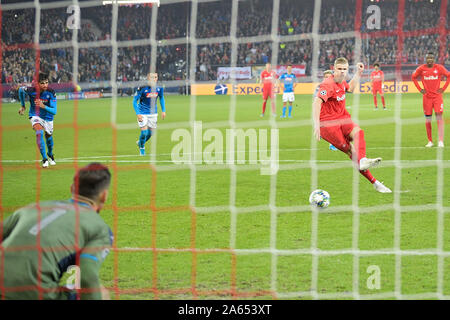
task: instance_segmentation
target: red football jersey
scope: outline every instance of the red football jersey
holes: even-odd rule
[[[265,70],[263,70],[261,74],[261,82],[265,85],[271,85],[275,84],[275,80],[277,79],[276,72],[274,71],[269,72]]]
[[[351,117],[346,109],[345,104],[345,92],[349,89],[349,85],[345,80],[341,83],[336,83],[334,80],[334,76],[331,76],[323,81],[320,85],[318,90],[317,97],[321,98],[324,102],[322,105],[320,115],[320,121],[324,121],[333,120]]]
[[[372,81],[374,86],[376,85],[380,86],[384,77],[384,75],[383,71],[379,70],[377,71],[373,71],[370,76],[370,77]]]
[[[426,97],[434,97],[440,94],[436,91],[440,88],[440,84],[442,76],[447,76],[447,83],[450,77],[450,73],[445,68],[445,67],[439,64],[435,64],[430,69],[426,64],[422,64],[424,65],[419,66],[413,74],[412,79],[418,88],[418,83],[417,79],[421,76],[421,81],[426,92]]]

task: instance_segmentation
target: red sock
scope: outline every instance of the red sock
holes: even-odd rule
[[[442,118],[440,119],[438,119],[437,122],[438,131],[439,141],[443,141],[444,139],[444,122]]]
[[[358,165],[360,159],[366,157],[366,143],[364,137],[364,131],[360,129],[353,141],[353,145],[354,145],[356,149],[357,155]]]
[[[264,114],[265,113],[267,100],[266,99],[263,103],[263,108],[262,113]]]
[[[377,96],[375,95],[373,96],[374,102],[375,107],[377,107]]]
[[[383,107],[385,108],[385,100],[383,95],[381,98]]]
[[[432,128],[431,121],[426,121],[426,129],[427,133],[428,141],[432,141]]]
[[[369,182],[373,184],[376,180],[372,175],[369,170],[364,170],[366,171],[359,171]]]

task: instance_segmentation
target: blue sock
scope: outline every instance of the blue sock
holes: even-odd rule
[[[36,142],[43,159],[43,160],[47,159],[45,144],[44,139],[44,131],[42,130],[36,130]]]
[[[151,129],[147,129],[146,139],[145,142],[146,142],[151,138],[152,134],[152,133]]]
[[[144,147],[146,140],[146,132],[148,131],[142,130],[141,131],[139,139],[139,146],[140,148],[144,148]]]
[[[289,118],[291,115],[292,109],[292,105],[290,105],[289,108]]]
[[[53,140],[53,136],[46,136],[46,142],[48,150],[48,156],[53,156],[53,147],[54,143]]]
[[[286,106],[284,106],[283,109],[283,118],[286,114]]]

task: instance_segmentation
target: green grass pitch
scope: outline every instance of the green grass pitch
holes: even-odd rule
[[[1,204],[4,219],[16,208],[36,201],[69,198],[76,156],[80,167],[94,160],[108,164],[114,175],[107,207],[101,214],[115,234],[117,250],[112,250],[101,270],[102,283],[111,290],[112,299],[234,299],[248,298],[310,299],[314,283],[319,298],[351,298],[355,289],[363,297],[395,298],[393,292],[398,288],[403,295],[437,293],[450,295],[450,258],[444,255],[441,262],[436,254],[410,255],[397,259],[392,252],[397,242],[401,249],[417,252],[440,248],[450,252],[450,148],[424,148],[427,142],[422,110],[422,100],[420,94],[403,94],[400,110],[395,110],[395,95],[386,94],[387,110],[373,111],[371,95],[360,95],[359,122],[365,133],[368,157],[383,157],[382,165],[370,171],[396,193],[379,195],[362,176],[358,176],[359,194],[353,195],[354,171],[344,153],[330,151],[326,142],[317,142],[318,186],[331,194],[331,206],[316,217],[310,209],[295,210],[296,206],[307,208],[313,172],[307,161],[311,160],[311,96],[297,96],[292,119],[275,118],[279,128],[280,169],[274,182],[271,176],[261,175],[258,166],[237,165],[234,200],[238,213],[233,214],[229,206],[233,171],[225,165],[199,165],[193,178],[189,166],[179,166],[174,171],[170,153],[177,142],[171,141],[172,131],[186,126],[191,119],[192,100],[196,103],[195,120],[211,127],[230,119],[231,96],[166,97],[167,118],[158,120],[159,129],[146,148],[148,154],[155,143],[157,154],[139,157],[136,142],[139,133],[130,97],[117,99],[117,131],[110,126],[112,99],[82,100],[75,106],[75,101],[59,101],[54,132],[56,167],[38,171],[35,137],[27,118],[17,115],[19,104],[1,104],[1,156],[2,164]],[[261,96],[237,96],[235,123],[252,122],[250,128],[270,128],[266,120],[260,118]],[[380,288],[371,289],[367,287],[368,266],[378,266],[380,273]],[[335,255],[320,255],[316,260],[309,252],[314,238],[319,252],[336,251]],[[363,211],[356,219],[350,206],[356,202]],[[273,214],[268,207],[271,195],[279,211]],[[349,251],[356,247],[366,253],[356,258]],[[433,116],[433,136],[437,145],[437,127]],[[277,114],[281,114],[281,96],[277,97]],[[348,206],[348,210],[333,213],[333,208]],[[400,129],[395,121],[397,114],[403,121]],[[392,161],[396,155],[401,158],[397,168]],[[190,201],[195,201],[196,212],[189,210]],[[347,105],[352,106],[354,97],[348,95]],[[396,132],[401,134],[400,144],[396,144]],[[443,105],[450,106],[450,100],[447,94]],[[445,142],[449,145],[450,135],[447,129]],[[398,205],[409,210],[395,212]],[[438,237],[438,228],[444,231],[442,239]],[[342,165],[333,169],[325,169],[332,164]],[[313,234],[313,224],[317,222],[317,234]],[[396,278],[396,264],[402,276]],[[234,253],[228,249],[233,243],[236,249]],[[224,132],[226,127],[222,125],[216,128]],[[439,215],[439,203],[445,208]],[[190,182],[195,181],[195,195]],[[442,189],[437,188],[439,180],[443,183]],[[271,184],[277,189],[271,194]]]

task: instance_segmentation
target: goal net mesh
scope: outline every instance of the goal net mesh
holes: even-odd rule
[[[268,297],[279,299],[297,298],[318,299],[343,298],[367,299],[384,298],[448,298],[444,291],[445,262],[450,252],[445,250],[445,214],[450,212],[450,207],[445,206],[444,179],[449,166],[443,149],[438,149],[434,160],[404,161],[404,127],[411,125],[423,126],[424,118],[402,117],[402,82],[410,80],[411,73],[429,51],[435,52],[437,64],[448,62],[448,0],[423,1],[313,0],[279,0],[201,1],[161,0],[159,5],[134,5],[105,4],[101,1],[39,1],[21,2],[7,1],[0,6],[2,50],[1,56],[3,99],[12,82],[31,83],[36,70],[53,70],[59,83],[68,83],[69,92],[78,86],[85,92],[101,91],[110,97],[108,122],[80,121],[80,105],[86,101],[73,96],[73,123],[56,124],[56,128],[73,128],[73,158],[62,159],[54,170],[76,169],[88,162],[98,160],[108,165],[112,173],[111,199],[106,209],[110,214],[109,222],[115,238],[107,270],[101,277],[115,299],[124,297],[161,299],[173,297],[190,299]],[[385,81],[392,81],[393,91],[389,104],[390,112],[385,118],[360,118],[360,110],[373,107],[360,102],[362,95],[353,94],[351,106],[352,119],[364,129],[391,123],[392,158],[382,162],[384,168],[390,168],[392,201],[370,206],[360,206],[360,175],[350,161],[326,160],[318,151],[325,146],[309,135],[309,159],[296,159],[288,154],[296,149],[279,149],[278,169],[265,178],[246,183],[268,184],[268,199],[243,207],[239,201],[240,176],[246,172],[259,172],[261,164],[239,164],[235,161],[213,164],[191,162],[182,164],[172,163],[159,133],[151,137],[148,159],[130,160],[120,150],[121,132],[138,128],[135,123],[120,122],[121,96],[133,94],[136,87],[146,84],[146,74],[151,71],[158,71],[160,83],[166,88],[176,88],[176,94],[188,94],[199,84],[216,84],[219,66],[232,68],[270,63],[274,66],[291,64],[304,66],[304,75],[299,81],[303,83],[315,83],[308,97],[308,109],[312,103],[315,86],[323,80],[323,71],[331,68],[334,60],[342,55],[349,60],[351,77],[357,62],[363,62],[366,68],[362,82],[368,82],[370,66],[377,62],[385,66]],[[239,112],[246,102],[230,92],[230,98],[223,107],[229,112],[202,123],[204,129],[260,129],[311,128],[312,119],[301,117],[284,122],[270,116],[252,121],[239,121]],[[409,212],[428,212],[436,222],[435,246],[423,249],[406,249],[401,246],[402,215]],[[408,169],[417,170],[425,167],[436,167],[435,202],[421,205],[402,205],[402,177]],[[0,143],[0,222],[18,207],[7,203],[8,185],[5,175],[27,170],[36,172],[35,195],[40,200],[43,175],[38,151],[35,159],[15,160],[4,156]],[[352,204],[340,204],[331,192],[332,205],[325,211],[313,210],[307,202],[307,195],[337,170],[347,170],[353,177],[350,184],[342,185],[343,192],[352,193]],[[435,257],[435,289],[410,294],[402,292],[402,272],[407,269],[404,260],[416,256]],[[360,237],[368,228],[361,229],[361,218],[383,212],[391,212],[393,216],[393,239],[388,247],[360,248]],[[187,228],[189,246],[160,247],[158,243],[161,213],[188,212]],[[268,246],[246,248],[239,245],[240,217],[261,212],[269,213]],[[188,174],[189,202],[185,206],[158,205],[158,186],[166,182],[161,174]],[[228,204],[207,206],[198,203],[202,196],[203,172],[229,172]],[[111,153],[100,158],[80,156],[80,135],[96,127],[109,129]],[[120,200],[122,177],[131,171],[140,171],[149,178],[150,198],[133,204]],[[208,255],[226,254],[229,259],[223,270],[212,274],[221,274],[226,288],[219,289],[200,284],[198,269]],[[122,216],[134,211],[142,212],[150,241],[148,246],[138,246],[124,239],[128,235],[120,232]],[[199,227],[200,220],[215,215],[226,215],[228,243],[224,248],[198,242],[210,231]],[[300,183],[302,190],[288,190],[305,198],[301,205],[280,205],[277,201],[280,189],[285,190],[279,179],[306,169],[311,178]],[[180,127],[194,132],[199,123],[199,96],[192,94],[185,97],[188,121],[158,122],[158,132],[172,132]],[[286,214],[299,217],[299,230],[308,230],[308,247],[280,247]],[[392,276],[389,290],[368,290],[370,276],[383,259],[392,260],[391,269],[380,273],[382,280],[386,272]],[[253,267],[257,270],[267,269],[267,286],[249,285],[241,290],[240,270]],[[177,287],[178,276],[168,263],[160,264],[160,257],[168,254],[189,254],[188,258],[174,263],[186,263],[183,274],[190,279]],[[322,216],[340,215],[351,225],[346,234],[337,230],[321,230]],[[122,283],[122,269],[145,269],[135,272],[147,276],[142,286],[128,287]],[[0,142],[5,132],[29,128],[24,125],[7,125],[5,111],[10,105],[0,101]],[[340,280],[336,283],[336,291],[320,289],[324,282],[321,270],[352,284],[339,291]],[[321,247],[321,237],[334,237],[334,231],[350,242],[350,246]],[[144,252],[151,256],[149,263],[137,263],[132,256]],[[174,286],[160,287],[162,274],[166,277],[174,276]],[[286,274],[295,274],[292,286],[282,281]],[[240,80],[228,79],[229,91],[239,84]],[[169,119],[178,117],[170,113],[170,96],[166,96]],[[297,136],[280,135],[280,139],[305,139]],[[351,268],[339,269],[346,260]],[[168,185],[167,192],[178,193]],[[132,114],[131,99],[127,107]],[[75,19],[78,11],[82,20]]]

